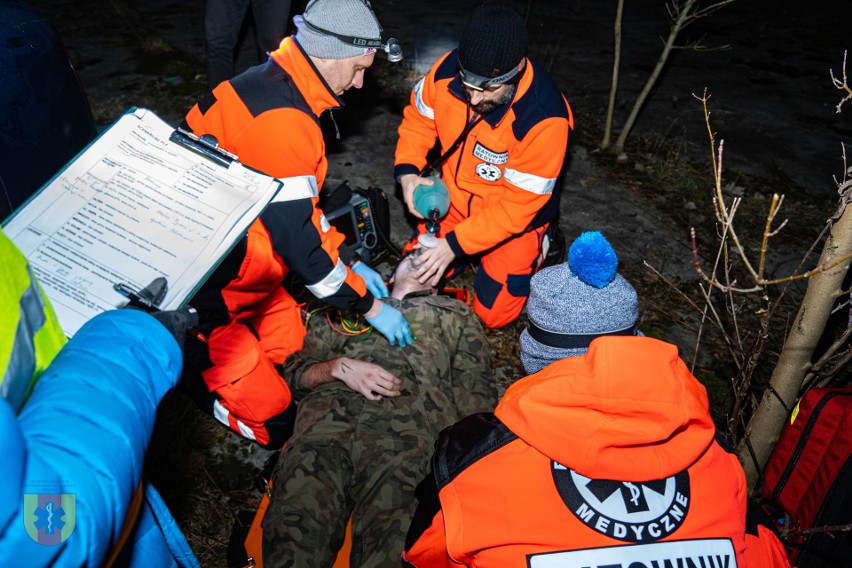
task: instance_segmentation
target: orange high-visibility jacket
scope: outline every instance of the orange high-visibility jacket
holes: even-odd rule
[[[250,229],[246,238],[211,280],[222,285],[221,296],[232,316],[259,302],[278,287],[291,269],[304,280],[313,294],[336,307],[353,309],[361,313],[368,311],[373,300],[360,277],[351,272],[340,258],[338,248],[345,238],[330,225],[317,207],[318,191],[325,179],[328,164],[318,116],[325,110],[341,106],[342,102],[330,89],[294,38],[288,36],[265,64],[259,65],[218,86],[189,111],[184,122],[196,135],[209,134],[214,135],[221,147],[237,155],[243,164],[278,178],[301,177],[289,181]]]
[[[442,164],[442,178],[450,190],[451,206],[467,218],[446,235],[447,241],[457,256],[474,254],[489,249],[515,235],[543,225],[553,218],[559,208],[559,189],[556,182],[563,165],[570,131],[573,127],[573,116],[567,101],[553,81],[539,65],[529,59],[512,101],[483,116],[466,137],[462,145]],[[440,59],[413,89],[410,103],[405,109],[395,156],[395,176],[417,173],[426,165],[426,155],[438,139],[443,152],[451,147],[468,123],[478,119],[469,108],[458,73],[456,49]]]
[[[493,414],[476,414],[443,431],[432,462],[433,472],[418,488],[419,507],[411,525],[403,558],[416,567],[456,566],[499,567],[679,567],[732,568],[745,566],[746,479],[737,458],[716,442],[706,391],[678,357],[676,347],[649,337],[603,337],[593,341],[586,355],[560,360],[511,386]]]

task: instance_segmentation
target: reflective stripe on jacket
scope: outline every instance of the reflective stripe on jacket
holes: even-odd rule
[[[369,310],[373,300],[361,278],[350,271],[340,259],[338,249],[345,238],[330,225],[317,207],[318,191],[325,179],[327,162],[319,119],[321,112],[342,105],[293,38],[286,38],[267,62],[219,85],[190,110],[184,122],[196,135],[212,134],[221,147],[237,155],[243,164],[278,178],[292,178],[249,230],[247,240],[226,261],[216,279],[222,284],[221,296],[232,316],[262,300],[281,284],[281,279],[291,270],[303,279],[314,294],[336,307],[353,309],[361,313]]]
[[[450,190],[451,206],[468,218],[446,236],[456,255],[473,254],[489,249],[510,237],[550,221],[558,210],[559,190],[556,182],[562,168],[573,119],[570,107],[554,82],[538,64],[529,60],[512,101],[488,114],[474,126],[459,149],[442,164],[442,177]],[[450,148],[469,121],[475,119],[471,114],[457,72],[457,51],[452,51],[439,60],[413,90],[400,127],[395,159],[395,176],[416,173],[426,165],[426,155],[438,139],[443,150]]]
[[[593,341],[586,355],[561,360],[511,386],[493,414],[474,415],[445,430],[437,443],[432,475],[418,487],[419,508],[411,524],[404,556],[414,566],[542,567],[563,566],[697,565],[732,568],[744,565],[746,504],[745,476],[736,457],[717,442],[704,388],[690,373],[673,346],[648,337],[606,337]]]
[[[52,360],[66,341],[54,312],[40,288],[27,261],[14,244],[0,230],[0,264],[5,275],[0,281],[0,377],[0,398],[5,398],[15,412],[19,412],[35,381]]]

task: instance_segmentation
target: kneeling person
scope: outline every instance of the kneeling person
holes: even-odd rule
[[[415,504],[414,489],[428,470],[428,459],[440,430],[466,415],[492,410],[496,402],[489,345],[480,322],[463,302],[437,295],[413,278],[411,263],[405,258],[396,269],[391,297],[386,301],[404,313],[418,341],[402,349],[392,347],[376,333],[366,339],[338,334],[325,318],[315,317],[310,322],[304,348],[286,359],[283,375],[299,402],[294,432],[280,458],[273,476],[272,498],[263,525],[263,557],[266,566],[331,566],[343,541],[347,520],[352,516],[352,567],[396,565]]]
[[[532,278],[527,327],[520,336],[521,358],[528,376],[511,385],[494,412],[471,416],[442,431],[432,462],[434,470],[417,489],[419,505],[411,524],[404,552],[405,567],[445,567],[682,566],[745,567],[761,561],[763,566],[786,567],[777,537],[746,522],[747,490],[742,466],[717,433],[709,411],[706,391],[679,357],[677,347],[637,333],[638,299],[635,290],[617,271],[616,253],[599,232],[583,233],[570,248],[568,262],[543,269]]]

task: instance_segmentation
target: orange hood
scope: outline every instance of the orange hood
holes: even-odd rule
[[[705,389],[690,373],[673,345],[647,337],[613,337],[594,339],[585,355],[558,360],[537,373],[519,381],[509,388],[495,412],[496,416],[525,442],[553,460],[587,477],[625,481],[644,481],[665,478],[684,470],[701,456],[711,443],[715,433]]]

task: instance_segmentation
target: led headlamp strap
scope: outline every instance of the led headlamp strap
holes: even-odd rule
[[[463,83],[469,87],[478,90],[483,90],[493,85],[506,83],[514,77],[524,69],[526,65],[526,57],[524,57],[518,65],[502,75],[496,77],[488,78],[480,76],[465,70],[460,61],[458,65],[463,74]]]
[[[382,39],[371,39],[345,35],[321,28],[310,23],[303,16],[302,20],[305,26],[310,30],[319,34],[332,36],[347,44],[358,47],[386,50],[386,46]]]
[[[611,332],[596,334],[565,334],[553,332],[541,329],[529,320],[527,329],[530,336],[541,344],[551,347],[563,349],[579,349],[588,348],[590,343],[596,338],[606,336],[628,336],[635,335],[637,327],[636,324],[628,328]]]

